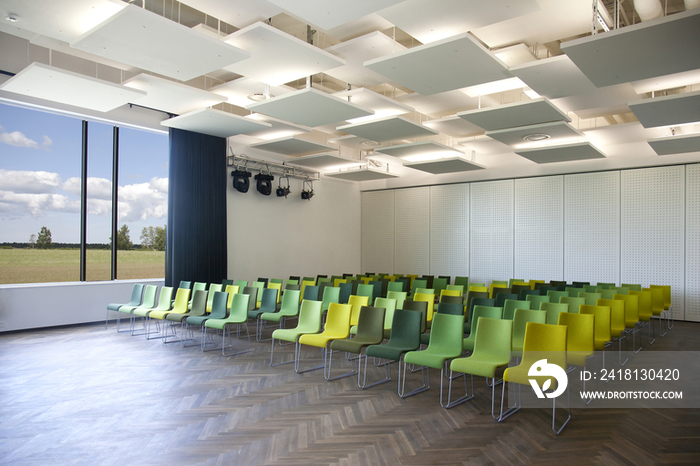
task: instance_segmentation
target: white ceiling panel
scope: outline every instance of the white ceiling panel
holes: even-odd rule
[[[226,100],[224,96],[147,74],[140,74],[124,82],[124,86],[146,92],[147,96],[139,100],[139,105],[176,114],[181,114],[197,109],[215,105]]]
[[[357,118],[372,115],[373,112],[334,96],[312,88],[307,88],[246,106],[247,109],[267,115],[311,127],[315,127],[344,121],[353,118]]]
[[[434,135],[439,133],[436,131],[399,116],[393,116],[358,124],[354,124],[337,127],[337,131],[352,134],[372,141],[383,142],[394,140]]]
[[[378,13],[393,24],[425,44],[467,32],[482,27],[538,11],[540,7],[535,0],[491,0],[487,2],[480,0],[442,0],[438,2],[431,0],[407,0],[395,6],[384,9]]]
[[[596,87],[571,60],[567,55],[560,55],[511,67],[510,71],[524,82],[532,89],[542,96],[552,99],[586,93],[590,93],[596,90]]]
[[[262,122],[257,122],[251,119],[209,108],[197,110],[161,122],[161,125],[169,127],[225,138],[258,130],[269,127],[269,124]]]
[[[517,149],[515,153],[534,162],[539,164],[561,162],[566,162],[591,159],[604,158],[606,156],[588,142],[569,144],[558,146],[552,146],[528,149]]]
[[[183,3],[234,26],[240,29],[250,25],[258,21],[264,21],[284,11],[279,7],[265,0],[184,0]]]
[[[371,119],[382,118],[388,116],[399,115],[415,111],[412,107],[401,103],[395,100],[365,88],[354,89],[335,93],[332,95],[347,101],[373,111],[375,115],[350,120],[351,123],[357,123],[364,119]]]
[[[423,125],[446,135],[459,138],[472,136],[483,133],[483,129],[457,116],[451,116],[443,118],[431,120],[423,122]]]
[[[485,132],[486,136],[499,141],[507,145],[517,148],[533,144],[523,138],[527,136],[544,134],[549,136],[548,141],[566,140],[571,139],[584,138],[583,134],[569,124],[562,121],[557,122],[548,123],[496,130]]]
[[[186,81],[220,69],[249,57],[248,52],[222,42],[203,33],[196,31],[134,5],[129,5],[119,12],[71,43],[71,47],[100,56],[182,81]]]
[[[326,31],[337,27],[382,9],[399,3],[404,0],[354,0],[350,1],[344,0],[268,0],[272,3],[310,24]]]
[[[336,138],[328,139],[328,143],[335,144],[355,149],[364,150],[371,150],[389,143],[379,143],[375,141],[353,135],[346,135]]]
[[[411,159],[417,157],[431,157],[435,158],[442,157],[452,157],[465,154],[461,151],[442,144],[431,141],[423,141],[421,142],[391,146],[374,149],[377,152],[399,158]]]
[[[545,98],[539,98],[514,103],[467,111],[458,113],[457,116],[487,131],[496,130],[506,128],[512,128],[557,121],[564,121],[571,122],[570,118]]]
[[[345,61],[328,52],[305,42],[265,23],[257,22],[226,37],[225,42],[250,53],[250,58],[225,67],[227,70],[273,86],[280,85],[301,78],[344,65]]]
[[[146,96],[145,92],[69,71],[60,69],[39,63],[32,63],[0,86],[0,90],[60,103],[82,108],[106,112],[131,102],[138,102]]]
[[[700,134],[690,134],[657,138],[648,140],[649,144],[659,156],[694,152],[700,152]]]
[[[312,128],[305,126],[296,124],[257,113],[244,116],[254,121],[262,122],[271,126],[247,133],[248,136],[266,140],[278,139],[312,131]]]
[[[359,160],[351,159],[331,154],[324,153],[322,154],[315,154],[287,159],[286,163],[300,166],[311,169],[329,169],[345,167],[365,164]]]
[[[553,99],[552,103],[565,112],[575,112],[580,118],[589,118],[602,115],[620,113],[625,113],[629,111],[628,102],[640,98],[635,92],[631,84],[626,83],[616,85],[598,88],[588,93],[581,93],[567,97]]]
[[[478,136],[471,139],[459,142],[458,145],[465,148],[467,152],[473,151],[478,154],[489,155],[493,155],[511,153],[512,155],[513,149],[509,146],[504,144],[494,139],[484,136]]]
[[[375,72],[364,67],[364,62],[394,53],[406,50],[405,47],[381,32],[376,31],[371,33],[346,41],[330,47],[325,50],[345,60],[345,65],[325,71],[328,75],[353,85],[370,87],[386,83],[386,78]]]
[[[636,93],[641,95],[642,94],[651,92],[689,86],[700,83],[700,69],[698,69],[652,78],[636,81],[631,83]]]
[[[296,156],[314,153],[326,152],[330,150],[336,150],[338,148],[328,145],[300,139],[293,137],[287,137],[276,139],[250,145],[251,147],[289,156]]]
[[[452,173],[484,169],[485,167],[476,163],[467,160],[459,157],[452,157],[435,160],[416,162],[404,163],[404,167],[407,167],[434,174],[439,174]]]
[[[368,168],[359,168],[361,169],[343,171],[332,173],[327,173],[324,175],[333,178],[346,180],[359,182],[377,180],[391,178],[397,178],[398,175],[384,171]]]
[[[598,147],[604,147],[635,142],[646,142],[648,138],[662,137],[666,132],[666,128],[645,129],[639,122],[632,122],[630,123],[602,126],[585,130],[581,130],[589,141]]]
[[[513,75],[501,61],[469,34],[465,33],[460,35],[416,47],[384,57],[382,57],[364,62],[366,67],[422,95],[430,95],[499,80]]]
[[[291,87],[283,85],[275,86],[270,86],[250,78],[243,77],[225,83],[212,88],[210,91],[222,95],[228,98],[228,102],[234,105],[244,108],[248,105],[258,101],[262,97],[264,97],[266,90],[271,98],[286,94],[294,91],[295,89]]]
[[[340,41],[346,41],[353,38],[368,34],[374,31],[379,31],[388,29],[394,27],[391,23],[377,14],[373,13],[332,29],[326,31],[328,35]]]
[[[596,86],[601,87],[692,70],[700,68],[700,53],[693,52],[687,45],[692,44],[700,44],[700,9],[695,9],[640,23],[608,32],[573,40],[562,44],[562,49]]]
[[[648,99],[634,101],[629,103],[630,108],[642,125],[646,128],[676,125],[696,122],[700,122],[700,91],[665,96]]]
[[[467,109],[479,108],[479,98],[470,97],[459,90],[454,90],[428,96],[423,96],[417,93],[412,93],[403,95],[396,98],[397,101],[409,105],[414,108],[419,112],[436,118],[444,116],[453,115],[457,112]],[[481,97],[482,107],[489,106],[497,104],[497,102],[488,97]]]
[[[510,68],[527,63],[537,61],[530,47],[525,44],[521,43],[516,45],[500,48],[492,51],[498,58]]]

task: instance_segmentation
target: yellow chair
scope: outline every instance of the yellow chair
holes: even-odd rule
[[[665,312],[664,293],[662,288],[656,287],[651,287],[647,288],[643,288],[642,291],[649,291],[651,295],[652,319],[658,319],[660,324],[661,314]]]
[[[669,329],[673,327],[672,295],[670,285],[650,285],[650,288],[660,288],[662,289],[664,305],[664,313],[666,316],[666,331],[659,335],[663,337]]]
[[[233,299],[233,295],[239,293],[240,287],[237,285],[227,285],[225,292],[229,293],[228,294],[227,307],[230,311],[232,301]]]
[[[610,307],[593,305],[582,305],[579,312],[581,314],[590,314],[595,316],[595,321],[594,344],[595,350],[603,352],[602,359],[602,368],[605,369],[605,348],[608,346],[612,339],[611,332],[611,312]]]
[[[281,286],[283,285],[280,283],[271,283],[268,283],[268,288],[271,289],[276,289],[277,291],[277,304],[279,305],[281,301],[282,290]]]
[[[358,323],[360,311],[363,306],[369,306],[369,296],[363,296],[351,295],[348,300],[348,304],[352,306],[350,321],[351,329],[351,333],[355,334],[352,330],[352,327],[356,327]]]
[[[447,289],[443,289],[440,293],[440,301],[442,301],[442,297],[445,296],[461,297],[462,293],[458,290]]]
[[[625,315],[625,300],[605,299],[599,299],[596,305],[601,306],[608,306],[611,310],[611,335],[612,341],[618,341],[618,352],[619,362],[621,366],[625,365],[628,359],[623,362],[621,358],[621,342],[624,337],[626,344],[627,342],[626,338]]]
[[[595,316],[591,314],[583,314],[561,313],[559,317],[558,325],[562,325],[567,326],[567,365],[572,367],[567,368],[567,372],[572,371],[576,366],[581,367],[581,371],[586,370],[587,360],[593,358],[593,370],[590,372],[596,372],[594,339],[595,325]],[[585,384],[587,380],[583,379],[583,383],[582,392],[586,391]],[[590,404],[592,398],[585,403]]]
[[[346,339],[350,334],[350,319],[353,305],[347,304],[331,303],[328,310],[326,324],[323,332],[316,334],[303,334],[298,338],[295,350],[297,355],[295,369],[296,373],[301,373],[320,369],[324,369],[324,379],[330,380],[330,373],[326,373],[329,366],[327,362],[329,360],[330,352],[329,346],[331,341],[338,339]],[[299,371],[299,361],[301,353],[301,345],[305,345],[317,347],[323,349],[323,365],[312,368]]]
[[[529,282],[528,283],[531,289],[532,290],[536,289],[536,284],[539,283],[545,283],[545,281],[543,280],[529,280]]]
[[[628,295],[634,295],[638,296],[638,310],[640,334],[640,342],[641,340],[641,329],[647,326],[648,332],[648,341],[650,345],[655,342],[655,338],[652,339],[653,328],[651,319],[653,314],[652,305],[652,293],[648,289],[644,289],[641,291],[630,290]]]
[[[432,322],[434,310],[434,301],[435,299],[433,294],[429,294],[415,293],[413,300],[416,301],[423,301],[428,303],[427,320],[428,322]]]
[[[623,300],[625,303],[625,325],[627,334],[632,333],[633,339],[633,351],[637,353],[642,350],[641,341],[641,335],[640,338],[640,345],[639,349],[635,349],[635,335],[639,332],[637,325],[639,322],[639,312],[638,314],[639,297],[634,295],[624,294],[618,294],[614,295],[614,300]]]
[[[532,322],[528,322],[526,328],[522,359],[519,365],[507,368],[504,372],[501,402],[501,411],[497,422],[502,422],[521,408],[520,385],[531,386],[529,372],[532,366],[541,361],[543,354],[547,355],[546,363],[557,366],[565,373],[567,368],[566,361],[567,339],[567,327],[562,325],[551,325]],[[518,391],[514,405],[504,412],[505,391],[507,383],[518,383]],[[552,418],[552,429],[558,436],[571,419],[571,413],[570,402],[567,384],[568,417],[558,430],[555,422],[556,414],[556,398],[552,398],[553,403]],[[547,383],[551,386],[556,385],[556,379],[550,376],[531,377],[536,379],[538,386],[543,387]]]
[[[493,298],[493,294],[494,288],[508,288],[508,286],[507,282],[504,283],[492,282],[489,287],[489,298]]]

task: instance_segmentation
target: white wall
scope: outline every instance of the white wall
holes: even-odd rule
[[[46,327],[104,321],[106,314],[106,306],[111,303],[124,303],[130,301],[133,283],[142,283],[163,286],[163,279],[151,279],[147,280],[131,280],[88,282],[51,283],[41,284],[0,285],[0,321],[2,325],[0,332]],[[110,319],[116,319],[116,313],[110,313]]]
[[[227,189],[228,259],[228,279],[254,280],[259,277],[287,279],[290,275],[311,276],[325,274],[360,273],[361,234],[360,191],[357,183],[335,180],[322,177],[321,181],[313,183],[314,195],[311,200],[301,200],[302,180],[290,178],[291,192],[288,198],[278,198],[274,192],[269,196],[262,195],[255,189],[255,181],[252,177],[249,191],[244,194],[233,189],[229,173]],[[243,153],[256,160],[275,161],[273,154],[237,145],[229,140],[231,148],[236,155]],[[278,186],[278,177],[274,176],[273,187]]]
[[[677,319],[700,321],[700,257],[697,239],[700,235],[700,223],[697,211],[700,204],[700,164],[663,167],[467,183],[438,187],[408,188],[363,192],[363,272],[444,274],[468,276],[474,282],[488,282],[510,278],[624,283],[671,284],[674,315]],[[444,234],[444,228],[449,228],[453,234]],[[447,258],[450,250],[457,257]],[[394,235],[389,234],[391,228],[397,229]]]

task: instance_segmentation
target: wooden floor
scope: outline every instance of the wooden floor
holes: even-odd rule
[[[203,353],[196,347],[182,349],[179,344],[162,345],[160,341],[116,333],[114,326],[89,325],[0,335],[0,465],[374,465],[609,465],[700,464],[700,410],[575,410],[572,421],[558,438],[550,431],[550,411],[523,410],[500,424],[490,416],[490,393],[479,378],[476,399],[449,410],[439,407],[439,376],[434,373],[432,390],[404,400],[397,397],[395,382],[360,391],[353,377],[326,383],[320,371],[297,375],[290,365],[269,368],[269,343],[253,343],[253,352],[225,358],[218,352]],[[700,324],[678,322],[665,338],[657,340],[653,350],[700,350]],[[280,358],[291,358],[291,346],[280,349]],[[244,346],[248,343],[238,339],[234,344]],[[408,381],[418,384],[418,374]]]

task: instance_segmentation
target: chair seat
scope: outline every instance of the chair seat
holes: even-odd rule
[[[245,323],[245,320],[241,321],[238,321],[226,319],[215,319],[209,318],[204,322],[204,326],[208,328],[218,329],[219,330],[223,330],[227,325],[232,324],[241,324]],[[189,319],[188,322],[189,324]]]
[[[436,369],[441,369],[445,361],[445,360],[455,358],[461,356],[461,351],[458,353],[449,355],[442,353],[437,354],[432,352],[428,349],[421,351],[413,351],[406,354],[403,361],[407,364],[413,364],[421,366],[424,366]]]
[[[166,311],[152,310],[148,315],[150,318],[163,320],[168,314],[174,312],[172,311]],[[181,312],[182,315],[185,312]]]
[[[362,348],[366,346],[372,345],[376,345],[380,344],[384,340],[376,338],[374,339],[369,338],[355,337],[356,338],[341,340],[333,340],[331,343],[331,349],[346,352],[358,354],[360,353]]]
[[[127,313],[131,313],[134,309],[138,308],[138,305],[123,305],[118,308],[118,312]]]
[[[402,345],[393,345],[390,343],[386,343],[388,344],[372,346],[366,350],[366,356],[398,361],[403,353],[416,350],[416,347],[409,347]]]
[[[603,351],[605,347],[609,340],[607,340],[599,338],[594,338],[594,346],[596,350]]]
[[[294,317],[299,314],[292,312],[265,312],[259,316],[261,320],[274,322],[278,322],[284,317]]]
[[[200,326],[204,325],[204,323],[212,317],[209,316],[188,316],[185,322],[189,325],[193,325]]]
[[[325,333],[321,334],[304,334],[299,337],[299,343],[310,346],[321,347],[321,348],[325,347],[330,340],[343,339],[347,338],[347,335],[343,334],[334,334],[329,332]]]
[[[494,378],[497,368],[508,365],[508,359],[499,358],[493,355],[481,353],[476,353],[469,357],[455,359],[451,362],[450,369],[453,371],[471,374],[474,375],[484,377]]]
[[[252,310],[247,313],[249,319],[256,319],[262,314],[268,313],[270,314],[274,314],[268,309],[255,309],[257,310]]]
[[[120,307],[124,305],[123,303],[111,303],[107,305],[107,310],[114,311],[118,311]]]
[[[150,312],[158,311],[159,312],[167,312],[168,310],[169,309],[157,308],[136,308],[133,313],[135,317],[136,316],[144,317],[148,316]]]

